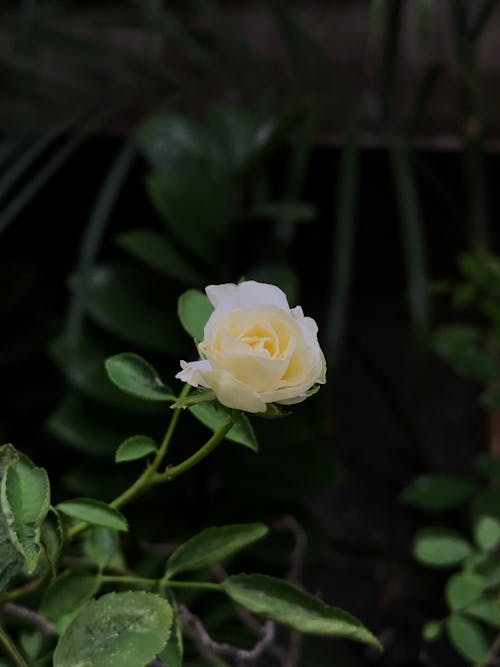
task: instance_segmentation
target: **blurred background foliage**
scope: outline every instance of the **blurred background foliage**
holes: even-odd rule
[[[329,385],[282,423],[253,420],[262,449],[258,457],[232,442],[195,474],[188,488],[162,490],[133,508],[141,542],[129,545],[129,557],[141,562],[145,574],[154,567],[158,544],[176,542],[209,523],[270,520],[292,513],[310,535],[306,577],[327,599],[348,608],[385,636],[385,664],[461,664],[445,645],[423,646],[419,629],[436,609],[434,585],[411,560],[411,535],[423,519],[396,505],[401,488],[416,474],[431,470],[468,473],[473,457],[493,441],[475,400],[481,390],[493,424],[497,390],[498,304],[500,276],[495,259],[499,205],[497,191],[500,120],[499,3],[494,0],[383,0],[339,2],[219,2],[215,0],[102,2],[10,1],[0,8],[0,234],[0,363],[6,391],[0,411],[1,433],[59,477],[60,493],[111,498],[137,471],[113,465],[114,450],[132,431],[158,437],[165,419],[162,410],[122,396],[105,378],[103,359],[127,349],[145,355],[168,377],[177,372],[179,359],[194,354],[174,315],[181,291],[245,277],[276,283],[318,320],[329,363]],[[337,650],[339,664],[359,664],[360,648],[314,644],[304,650],[303,664],[330,665]],[[271,547],[255,551],[268,570],[283,574],[292,542],[279,534]],[[174,457],[198,441],[204,427],[185,420]],[[459,381],[431,352],[430,348],[473,382]],[[214,620],[214,629],[226,633],[222,611]],[[364,655],[368,665],[381,660],[373,655]],[[456,256],[468,253],[457,271]]]

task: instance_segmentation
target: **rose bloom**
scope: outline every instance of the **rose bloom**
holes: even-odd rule
[[[286,296],[282,290],[275,286],[253,281],[246,281],[239,284],[210,285],[205,290],[214,309],[205,326],[203,341],[197,346],[201,360],[187,363],[181,360],[182,371],[177,374],[177,378],[195,387],[199,386],[211,389],[222,404],[228,407],[254,413],[265,412],[269,403],[288,405],[298,403],[306,399],[311,388],[317,383],[322,384],[326,382],[326,362],[317,339],[318,328],[314,319],[304,316],[301,306],[290,309]]]

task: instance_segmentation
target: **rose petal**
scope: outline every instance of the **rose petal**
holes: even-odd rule
[[[247,385],[239,381],[228,372],[223,370],[211,370],[202,373],[203,384],[211,388],[215,393],[219,402],[228,407],[254,413],[266,411],[266,405],[259,395]]]
[[[214,307],[222,312],[229,312],[239,309],[252,309],[267,305],[273,305],[284,310],[289,311],[289,305],[286,296],[282,290],[273,285],[251,281],[245,281],[237,285],[233,284],[211,285],[206,288],[206,293],[210,301]]]
[[[203,360],[188,362],[182,360],[180,363],[182,370],[174,376],[180,380],[189,384],[194,387],[198,387],[200,383],[204,387],[200,373],[202,371],[211,371],[211,365],[209,361]]]

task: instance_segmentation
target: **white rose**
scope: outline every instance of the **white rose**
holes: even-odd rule
[[[326,383],[326,363],[317,339],[318,328],[313,318],[305,317],[300,306],[290,309],[286,296],[277,286],[247,280],[239,284],[210,285],[205,290],[214,309],[204,328],[204,337],[198,348],[201,360],[187,363],[181,360],[182,371],[177,374],[177,378],[195,387],[201,386],[213,390],[218,400],[225,406],[254,413],[265,412],[269,403],[290,404],[298,403],[306,399],[308,390],[318,383]]]

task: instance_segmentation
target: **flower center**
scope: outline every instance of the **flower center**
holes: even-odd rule
[[[261,323],[258,323],[246,330],[240,338],[241,342],[245,343],[254,350],[260,352],[265,352],[271,357],[275,357],[279,352],[279,341],[275,331]]]

